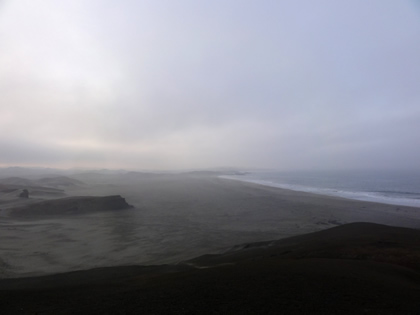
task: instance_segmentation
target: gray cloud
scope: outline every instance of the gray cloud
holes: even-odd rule
[[[420,8],[412,1],[339,1],[325,0],[318,2],[303,0],[290,2],[270,1],[141,1],[64,1],[47,0],[42,3],[5,1],[0,9],[0,141],[7,150],[0,155],[0,164],[63,166],[95,165],[109,167],[146,168],[181,168],[229,165],[244,167],[315,168],[417,167],[420,156],[418,138],[420,131],[419,89],[420,65],[417,61],[420,50]]]

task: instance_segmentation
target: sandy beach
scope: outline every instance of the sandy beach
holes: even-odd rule
[[[350,314],[363,309],[353,306],[354,301],[364,301],[368,313],[375,314],[393,294],[396,300],[381,310],[383,314],[396,314],[400,303],[406,303],[407,314],[415,309],[420,288],[419,276],[420,212],[418,208],[364,202],[279,189],[205,175],[138,175],[112,176],[81,175],[77,177],[84,185],[65,188],[66,196],[96,196],[121,195],[134,208],[74,215],[44,215],[28,218],[3,215],[14,205],[2,200],[0,267],[0,294],[6,314],[31,314],[37,312],[51,314],[79,312],[86,313],[122,313],[135,314],[142,310],[147,313],[216,313],[276,313],[282,304],[286,313],[306,313],[312,310],[323,310],[331,304],[331,313],[342,312]],[[342,295],[333,302],[334,289]],[[79,301],[76,306],[69,302],[74,299]],[[381,225],[405,228],[389,228]]]
[[[64,191],[70,196],[89,195],[93,196],[122,195],[133,208],[125,210],[89,213],[83,215],[41,216],[37,218],[10,218],[5,216],[1,218],[0,236],[3,241],[0,253],[2,278],[40,275],[99,267],[122,265],[151,265],[167,263],[174,263],[205,254],[223,252],[238,244],[276,239],[309,233],[352,222],[368,222],[414,228],[420,228],[420,209],[414,208],[355,201],[274,188],[224,179],[212,176],[182,175],[141,175],[114,177],[80,176],[85,185],[68,188]]]

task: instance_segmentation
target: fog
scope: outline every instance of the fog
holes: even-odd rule
[[[0,4],[0,166],[96,167],[136,169],[179,169],[227,166],[288,169],[416,168],[419,160],[420,78],[420,7],[416,1],[373,0],[369,1],[233,1],[81,1],[5,1]]]

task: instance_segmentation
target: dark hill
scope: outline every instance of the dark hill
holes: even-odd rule
[[[174,266],[139,266],[102,268],[34,278],[0,280],[0,299],[2,303],[2,314],[213,314],[419,314],[420,306],[419,242],[420,231],[366,223],[354,223],[319,232],[277,241],[246,244],[222,255],[207,255]],[[392,250],[399,252],[401,260],[382,260],[377,257],[388,257]]]
[[[364,260],[390,263],[415,269],[420,272],[420,230],[382,225],[370,223],[352,223],[309,234],[273,241],[253,243],[238,245],[221,255],[206,255],[189,261],[198,266],[228,263],[250,259],[264,259],[270,257],[280,257],[286,259],[299,259],[314,258]]]

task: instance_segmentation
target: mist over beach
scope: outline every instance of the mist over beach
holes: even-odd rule
[[[41,2],[5,0],[0,3],[0,310],[1,314],[217,314],[418,314],[420,285],[420,77],[420,4],[411,0],[335,1],[190,1],[65,1],[49,0]]]
[[[121,265],[150,265],[168,263],[176,263],[205,254],[226,252],[236,245],[252,242],[267,241],[313,232],[353,222],[369,222],[416,228],[420,226],[420,208],[416,208],[357,201],[275,188],[221,178],[215,173],[190,172],[178,174],[164,174],[125,172],[110,175],[100,171],[92,173],[78,173],[68,177],[45,177],[52,179],[47,185],[37,186],[38,178],[46,175],[30,176],[32,183],[19,184],[17,177],[0,178],[1,237],[5,243],[1,253],[1,275],[6,278],[39,275],[101,267]],[[121,195],[132,208],[124,207],[107,210],[107,204],[69,205],[68,196],[104,196]],[[25,186],[29,192],[29,198],[22,198],[18,196]],[[63,200],[60,204],[45,205],[41,202]],[[21,210],[23,204],[29,204],[27,211]]]

